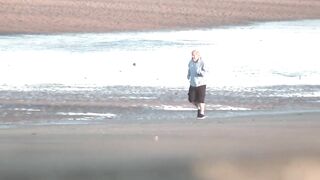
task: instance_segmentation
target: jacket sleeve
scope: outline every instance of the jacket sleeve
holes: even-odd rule
[[[190,78],[190,68],[188,67],[187,79],[189,80]]]
[[[203,62],[202,63],[199,69],[198,70],[197,74],[199,74],[197,75],[202,77],[205,76],[208,71],[207,71],[206,67]]]

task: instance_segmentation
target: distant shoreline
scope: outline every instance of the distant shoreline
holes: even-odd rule
[[[233,0],[220,1],[216,0],[209,1],[205,0],[190,0],[186,2],[181,0],[174,1],[166,0],[137,0],[133,1],[129,0],[125,0],[112,2],[95,0],[87,1],[65,0],[65,1],[33,0],[26,1],[14,0],[2,0],[0,8],[0,34],[31,33],[70,33],[75,32],[92,33],[138,31],[169,30],[180,30],[196,28],[205,28],[234,25],[239,25],[257,22],[280,21],[300,20],[309,19],[320,19],[320,1],[304,0],[306,1],[294,0],[270,0],[272,1],[242,0],[241,2]]]

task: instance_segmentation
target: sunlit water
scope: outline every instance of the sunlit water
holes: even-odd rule
[[[186,77],[187,64],[190,59],[191,50],[199,49],[210,71],[208,78],[208,85],[213,87],[234,86],[294,85],[320,85],[320,55],[318,51],[320,39],[320,20],[260,23],[245,26],[233,26],[221,28],[192,30],[186,31],[129,32],[125,33],[58,34],[54,35],[0,35],[0,85],[10,85],[18,86],[28,84],[53,84],[102,86],[109,85],[158,86],[182,87],[188,84]]]

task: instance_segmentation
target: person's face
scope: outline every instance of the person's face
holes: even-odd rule
[[[199,58],[200,57],[198,52],[197,51],[193,51],[192,54],[192,59],[193,61],[197,61]]]

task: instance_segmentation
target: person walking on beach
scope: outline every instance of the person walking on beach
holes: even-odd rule
[[[195,105],[198,111],[197,116],[198,119],[203,119],[206,117],[205,114],[205,105],[206,85],[206,76],[207,70],[198,50],[193,50],[191,56],[192,54],[192,57],[188,65],[188,73],[187,77],[190,83],[189,91],[188,94],[188,98],[189,102]]]

